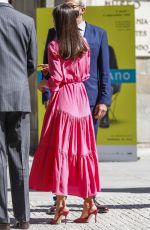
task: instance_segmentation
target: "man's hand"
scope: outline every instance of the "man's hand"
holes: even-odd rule
[[[95,108],[94,115],[95,119],[100,119],[104,117],[107,111],[107,106],[104,104],[97,104]]]
[[[41,72],[42,72],[44,76],[48,76],[47,75],[49,72],[49,68],[48,64],[41,64],[36,67],[41,67]]]

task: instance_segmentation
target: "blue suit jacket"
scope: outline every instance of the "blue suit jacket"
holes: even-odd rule
[[[106,32],[102,29],[93,25],[86,23],[86,27],[84,36],[86,39],[90,47],[91,56],[90,67],[90,76],[88,80],[84,82],[85,87],[86,89],[89,100],[90,106],[94,106],[99,103],[109,106],[111,102],[111,83],[110,78],[109,61],[109,57],[108,44]],[[50,28],[52,29],[49,29],[44,53],[44,58],[43,63],[47,64],[48,62],[47,48],[49,43],[50,42],[55,39],[56,36],[56,32],[54,28]],[[50,95],[49,91],[47,89],[47,91],[43,93],[43,102],[48,100]]]

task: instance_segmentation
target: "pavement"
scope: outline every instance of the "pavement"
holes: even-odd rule
[[[109,212],[104,214],[98,214],[97,221],[95,224],[93,216],[90,223],[82,224],[77,224],[73,223],[74,219],[80,216],[83,200],[77,197],[72,196],[68,197],[68,205],[70,212],[67,218],[67,225],[63,222],[59,225],[53,226],[49,224],[49,218],[53,217],[46,214],[46,212],[52,203],[52,194],[44,192],[30,192],[31,216],[31,230],[48,230],[54,229],[58,230],[62,229],[71,230],[105,230],[150,230],[150,149],[139,148],[138,151],[138,160],[134,162],[99,162],[101,177],[102,192],[97,194],[97,199],[100,204],[105,205],[109,208]],[[12,209],[10,192],[8,192],[9,210],[10,215],[12,222],[14,221]],[[30,167],[32,163],[32,158],[30,158]]]

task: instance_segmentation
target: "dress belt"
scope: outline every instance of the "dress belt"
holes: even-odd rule
[[[77,81],[73,82],[61,82],[60,87],[61,87],[65,85],[72,84],[82,83],[82,81]]]

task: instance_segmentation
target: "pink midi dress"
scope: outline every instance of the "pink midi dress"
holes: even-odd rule
[[[87,95],[83,82],[88,79],[89,75],[90,57],[90,50],[83,54],[83,56],[75,59],[64,60],[59,54],[59,47],[57,41],[52,41],[48,47],[48,56],[50,77],[47,84],[51,91],[52,95],[47,109],[45,115],[40,140],[34,157],[29,180],[30,189],[42,191],[50,191],[57,195],[73,195],[85,198],[91,196],[95,196],[98,191],[100,191],[100,182],[98,164],[98,159],[95,140],[93,124],[91,112]]]

